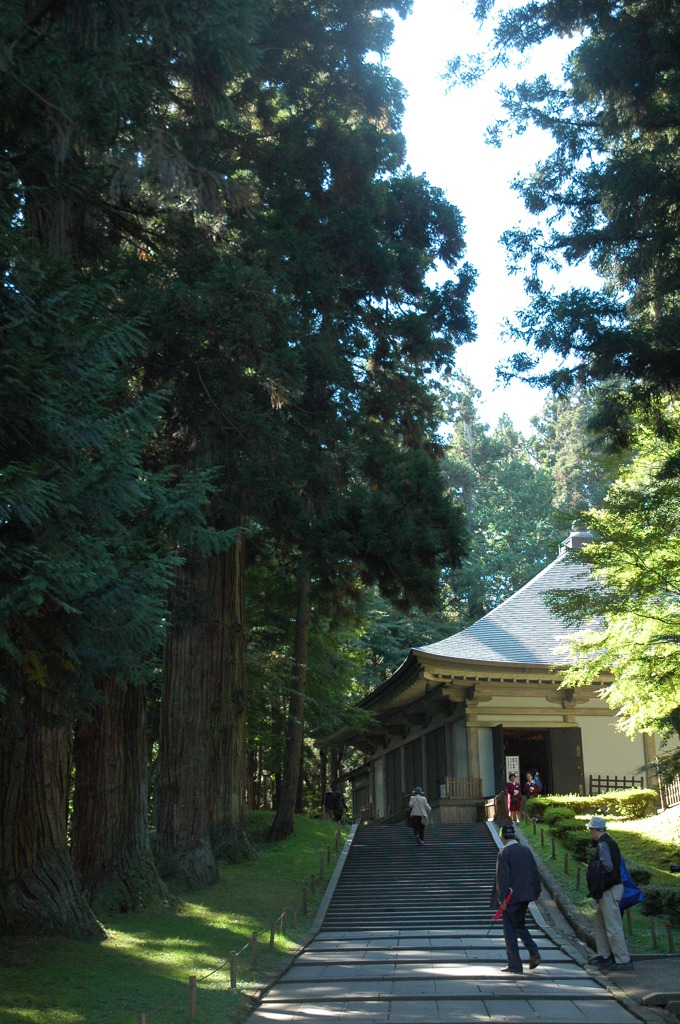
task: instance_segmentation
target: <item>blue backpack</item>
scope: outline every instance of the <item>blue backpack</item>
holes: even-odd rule
[[[620,866],[621,881],[623,885],[624,890],[622,898],[619,904],[619,909],[622,914],[628,908],[643,901],[644,897],[640,889],[633,880],[622,856]]]

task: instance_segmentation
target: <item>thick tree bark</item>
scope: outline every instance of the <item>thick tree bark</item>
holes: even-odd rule
[[[303,561],[298,571],[297,583],[298,597],[294,644],[294,660],[282,781],[281,792],[275,817],[268,835],[269,841],[277,841],[293,833],[295,808],[304,731],[304,715],[311,608],[311,574],[308,565]]]
[[[88,905],[72,865],[67,846],[67,825],[72,745],[72,723],[60,714],[61,709],[50,705],[37,686],[25,682],[9,688],[6,701],[0,708],[0,934],[58,935],[82,939],[103,938],[105,934]]]
[[[170,599],[171,624],[165,645],[159,747],[159,762],[155,793],[156,801],[157,845],[154,850],[161,877],[174,879],[192,890],[218,881],[218,873],[211,842],[206,792],[207,748],[207,726],[209,660],[206,639],[206,616],[209,610],[209,560],[190,557],[178,571]]]
[[[143,686],[120,686],[116,680],[106,680],[102,687],[104,701],[93,710],[91,719],[76,726],[74,749],[75,783],[73,806],[71,855],[76,872],[93,909],[98,913],[129,912],[143,907],[158,906],[169,899],[169,893],[157,873],[151,849],[148,821],[148,776],[146,722],[146,692]]]
[[[244,816],[247,773],[245,663],[245,572],[246,566],[245,535],[242,530],[231,549],[219,558],[212,560],[210,578],[209,662],[206,785],[210,832],[215,856],[234,862],[258,857],[247,831]]]

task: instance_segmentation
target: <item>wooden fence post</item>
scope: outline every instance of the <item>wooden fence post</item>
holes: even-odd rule
[[[564,873],[568,875],[568,859],[569,861],[568,853],[564,853]]]
[[[232,950],[230,953],[230,985],[231,989],[235,989],[237,984],[237,952]]]
[[[305,917],[308,913],[307,898],[307,891],[306,887],[303,887],[302,892],[302,912]]]
[[[668,949],[669,953],[674,954],[674,943],[672,931],[672,927],[669,921],[665,921],[665,925],[667,933],[668,943]]]
[[[257,962],[257,945],[258,939],[256,931],[253,931],[251,938],[251,966],[253,970],[256,968]]]
[[[632,937],[633,931],[632,919],[631,917],[630,908],[626,908],[625,912],[626,920],[628,935]]]
[[[551,837],[551,848],[552,850],[551,857],[554,861],[556,858],[555,839],[553,835],[553,837]]]
[[[658,943],[656,933],[654,916],[650,916],[649,919],[652,944],[652,949],[658,949]]]
[[[315,876],[313,873],[311,876],[311,884],[310,882],[311,891],[312,895],[315,895]]]
[[[197,1003],[197,996],[196,975],[190,976],[189,983],[189,1018],[192,1022],[196,1019]]]
[[[270,925],[270,939],[269,946],[271,952],[274,948],[275,942],[276,922],[276,919],[272,917]]]
[[[147,1024],[147,1016],[146,1012],[140,1012],[138,1015],[138,1019],[137,1024]]]
[[[282,911],[281,918],[281,931],[282,935],[286,935],[286,908],[284,907]]]
[[[541,847],[544,847],[545,839],[545,830],[541,828],[540,835],[540,843]]]
[[[576,877],[576,887],[578,891],[580,888],[581,866],[580,868],[580,864],[577,868]]]

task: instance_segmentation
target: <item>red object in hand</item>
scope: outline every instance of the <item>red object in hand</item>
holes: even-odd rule
[[[509,889],[508,893],[505,899],[493,916],[493,921],[499,920],[507,907],[510,901],[512,894],[513,889]]]

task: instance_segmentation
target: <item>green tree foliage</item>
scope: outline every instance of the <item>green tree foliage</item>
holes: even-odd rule
[[[447,606],[462,628],[485,614],[531,579],[554,555],[561,537],[555,521],[553,506],[553,486],[548,468],[542,466],[534,456],[529,441],[515,430],[507,417],[502,417],[492,433],[479,419],[474,403],[478,394],[464,378],[460,390],[453,395],[453,420],[445,467],[451,491],[460,500],[467,515],[466,558],[461,567],[446,577]]]
[[[357,572],[365,585],[376,581],[384,594],[403,606],[436,602],[440,555],[454,561],[459,551],[460,517],[445,495],[436,442],[437,402],[427,374],[451,364],[456,346],[473,330],[466,302],[474,274],[462,261],[463,245],[460,216],[437,189],[403,169],[403,141],[398,131],[402,100],[397,86],[367,54],[383,52],[391,39],[391,18],[374,6],[358,4],[339,21],[334,10],[282,7],[269,25],[270,39],[265,46],[267,78],[256,105],[257,133],[248,149],[268,216],[256,219],[249,234],[288,303],[286,329],[291,363],[295,361],[295,389],[281,402],[287,440],[278,450],[277,487],[257,512],[284,544],[299,581],[297,624],[287,754],[293,770],[284,772],[284,794],[274,829],[291,827],[301,740],[309,611],[320,592],[354,585]],[[447,267],[453,276],[445,286],[428,285],[425,275],[438,264]],[[277,139],[276,163],[272,162],[271,138]]]
[[[66,833],[73,720],[106,692],[96,679],[137,684],[160,656],[161,624],[176,539],[202,530],[207,487],[177,480],[166,461],[151,468],[146,454],[159,425],[168,391],[145,394],[140,369],[147,342],[140,310],[126,307],[123,262],[141,264],[148,253],[150,210],[183,206],[187,196],[221,195],[227,183],[192,152],[188,159],[171,112],[181,109],[201,140],[211,133],[204,116],[217,95],[224,114],[224,81],[254,55],[247,41],[257,20],[257,4],[213,3],[209,16],[196,4],[147,5],[87,2],[73,6],[9,3],[4,6],[0,29],[4,115],[0,132],[0,264],[2,268],[2,352],[0,445],[2,580],[0,637],[7,699],[1,714],[0,808],[1,858],[1,930],[56,931],[82,936],[100,933],[79,892],[69,861]]]
[[[576,41],[566,66],[566,83],[554,85],[545,76],[505,92],[510,121],[520,131],[532,123],[550,132],[556,144],[552,155],[518,186],[529,211],[541,219],[530,229],[508,231],[506,238],[512,260],[527,267],[528,306],[521,316],[517,336],[542,352],[551,349],[565,359],[559,368],[540,377],[561,391],[575,382],[600,381],[605,385],[601,422],[617,437],[625,437],[627,415],[635,406],[662,416],[664,407],[656,407],[657,396],[676,392],[680,382],[678,353],[680,280],[677,268],[678,228],[676,213],[680,192],[677,156],[680,133],[680,11],[677,2],[571,3],[543,0],[502,15],[495,34],[499,53],[515,48],[521,51],[551,36],[572,35]],[[542,271],[559,268],[563,260],[572,265],[586,260],[602,276],[602,285],[562,291],[547,284]],[[526,351],[515,358],[514,369],[531,373],[532,360]]]
[[[590,392],[579,391],[569,396],[548,398],[540,415],[531,422],[534,429],[529,441],[531,451],[539,464],[549,473],[553,488],[553,516],[562,535],[566,536],[574,520],[583,516],[590,510],[601,506],[608,487],[612,483],[625,456],[619,451],[612,451],[602,435],[592,427],[596,401]]]
[[[556,593],[553,606],[570,621],[593,622],[594,628],[570,643],[574,665],[565,673],[564,685],[580,685],[596,681],[602,672],[609,681],[603,686],[607,701],[617,712],[621,726],[630,736],[641,731],[663,731],[676,721],[680,702],[680,495],[677,469],[670,468],[669,459],[675,452],[674,442],[659,438],[648,426],[638,430],[635,457],[608,491],[603,507],[588,514],[588,524],[602,539],[583,548],[576,557],[590,567],[596,586],[567,595]],[[677,411],[669,409],[666,415],[677,424]]]

